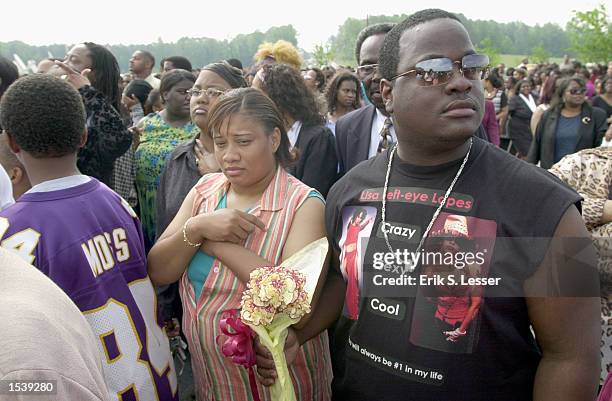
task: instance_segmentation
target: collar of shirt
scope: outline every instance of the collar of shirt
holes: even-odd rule
[[[179,143],[174,150],[172,154],[172,159],[175,160],[185,155],[189,160],[193,159],[195,163],[195,154],[194,149],[195,145],[196,137],[192,138],[192,139]]]
[[[527,97],[521,93],[519,96],[522,99],[532,112],[534,112],[536,108],[536,105],[534,100],[531,94]]]
[[[294,147],[298,139],[299,133],[301,129],[302,125],[302,121],[295,121],[291,128],[288,130],[287,134],[292,148]]]
[[[377,153],[380,138],[380,133],[384,125],[384,122],[387,117],[379,110],[377,109],[372,123],[371,136],[369,150],[368,154],[368,158],[374,157]],[[393,125],[391,125],[390,130],[391,140],[391,144],[395,144],[397,142],[395,130]]]
[[[148,83],[155,89],[159,89],[160,81],[160,79],[156,78],[152,72],[148,77],[144,79],[147,83]]]
[[[255,215],[261,211],[278,211],[283,209],[288,194],[289,180],[289,173],[279,164],[275,175],[264,192],[259,204],[248,212]],[[211,202],[207,205],[213,208],[213,205],[217,205],[222,196],[226,194],[229,189],[229,182],[225,176],[221,173],[206,174],[199,180],[195,187],[198,197],[206,202]],[[202,210],[203,203],[198,203],[196,197],[197,210]]]
[[[88,176],[84,175],[74,175],[46,181],[45,181],[34,186],[29,190],[25,193],[31,193],[50,192],[58,190],[66,189],[78,186],[87,183],[92,179]]]

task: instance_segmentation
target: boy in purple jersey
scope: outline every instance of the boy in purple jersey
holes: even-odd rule
[[[57,283],[82,311],[99,340],[99,346],[105,362],[104,373],[112,400],[177,400],[176,376],[167,338],[158,321],[156,297],[147,273],[141,225],[130,206],[114,192],[94,178],[81,175],[76,166],[77,152],[86,143],[85,114],[80,96],[68,83],[47,75],[31,75],[19,80],[6,91],[0,104],[0,123],[6,132],[11,150],[24,166],[33,186],[16,204],[0,213],[0,246],[14,251]],[[85,78],[73,72],[67,79],[76,80]]]

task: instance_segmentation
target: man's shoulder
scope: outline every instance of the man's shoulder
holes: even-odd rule
[[[4,327],[0,350],[0,378],[7,380],[55,380],[64,385],[62,391],[66,391],[65,379],[73,386],[72,382],[77,382],[77,387],[85,387],[87,391],[81,389],[82,393],[92,395],[77,399],[90,400],[105,399],[106,391],[104,387],[95,340],[89,325],[80,311],[64,292],[44,274],[11,252],[0,248],[0,319],[12,323]]]
[[[97,216],[105,216],[116,219],[118,218],[118,211],[123,209],[132,217],[136,217],[135,212],[123,198],[103,183],[92,177],[90,182],[74,187],[46,192],[36,192],[23,194],[14,205],[0,212],[0,217],[8,218],[12,224],[17,222],[28,223],[34,226],[43,226],[50,227],[54,225],[53,221],[57,218],[67,221],[74,221],[87,214],[87,209]],[[73,214],[77,208],[84,213]]]
[[[299,137],[298,142],[303,142],[299,139],[307,140],[314,139],[318,139],[333,138],[333,134],[330,129],[321,123],[319,124],[303,125],[299,133]]]
[[[192,150],[195,145],[195,138],[194,138],[187,140],[180,143],[173,149],[169,156],[168,161],[168,162],[172,160],[176,159],[188,153]]]
[[[333,185],[328,195],[328,204],[331,199],[336,199],[339,194],[348,194],[348,192],[354,193],[367,188],[378,186],[382,187],[384,178],[387,158],[386,159],[386,152],[361,162],[352,168]]]

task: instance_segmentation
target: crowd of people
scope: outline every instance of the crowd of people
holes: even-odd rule
[[[238,309],[251,272],[261,266],[277,266],[316,239],[328,237],[330,249],[308,318],[289,329],[285,351],[298,400],[594,400],[612,368],[612,67],[566,59],[560,64],[490,65],[488,55],[478,54],[458,17],[438,8],[415,12],[401,23],[379,23],[362,29],[355,41],[355,67],[305,66],[296,48],[286,41],[262,44],[248,69],[237,59],[221,60],[197,69],[181,54],[159,61],[146,49],[134,52],[124,75],[111,51],[88,41],[72,47],[63,59],[42,60],[37,73],[19,77],[15,65],[0,55],[0,319],[11,322],[0,347],[0,380],[56,380],[58,400],[254,400],[247,370],[228,359],[221,350],[219,321],[226,310]],[[269,401],[269,387],[277,378],[272,356],[256,342],[258,382],[255,390]],[[411,263],[385,258],[384,268],[376,263],[378,254],[397,255],[401,250],[450,254],[450,259]],[[432,279],[413,287],[375,284],[411,274]],[[478,254],[481,261],[458,265],[459,255]],[[457,273],[462,285],[452,284]]]

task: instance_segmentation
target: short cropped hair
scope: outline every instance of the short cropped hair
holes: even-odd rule
[[[19,78],[19,74],[16,65],[9,60],[1,56],[0,57],[0,99],[10,85]]]
[[[165,58],[162,62],[162,68],[163,66],[163,62],[167,62],[165,61],[171,62],[175,69],[181,69],[189,71],[192,71],[192,65],[190,61],[186,58],[182,56],[173,56]]]
[[[445,18],[452,19],[462,24],[458,17],[451,13],[440,9],[426,9],[417,12],[411,15],[391,29],[385,37],[380,53],[378,70],[382,77],[389,80],[398,73],[399,56],[400,48],[399,42],[404,32],[416,26],[432,20]]]
[[[163,101],[166,101],[163,97],[165,93],[169,92],[174,86],[181,82],[185,80],[189,81],[193,84],[195,83],[196,79],[195,75],[190,71],[179,69],[174,69],[163,75],[160,83],[159,90]]]
[[[15,141],[21,149],[36,158],[48,158],[61,157],[78,152],[81,137],[85,130],[86,119],[84,106],[80,95],[72,86],[65,81],[47,74],[33,74],[17,80],[5,93],[0,103],[0,123],[4,129]]]
[[[368,26],[359,32],[356,40],[355,49],[355,58],[358,64],[361,62],[360,58],[360,54],[361,48],[364,42],[368,37],[377,35],[382,34],[386,34],[396,25],[393,23],[379,23]]]
[[[125,87],[125,96],[130,97],[133,95],[138,99],[143,109],[150,92],[153,88],[149,83],[144,80],[137,79],[132,81]]]
[[[139,50],[145,58],[149,60],[151,64],[151,68],[153,68],[155,65],[155,59],[154,55],[150,52],[146,50]]]

